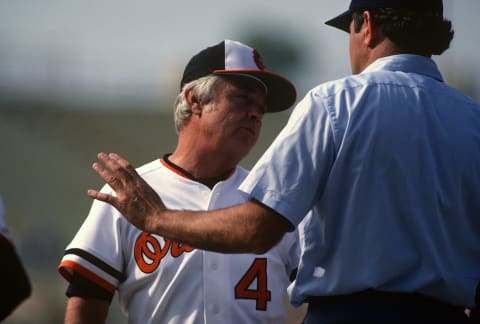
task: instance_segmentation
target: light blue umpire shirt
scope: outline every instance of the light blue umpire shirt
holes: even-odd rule
[[[296,281],[290,291],[291,303],[298,305],[310,296],[347,294],[371,288],[387,291],[423,293],[453,304],[471,307],[474,302],[475,289],[480,278],[480,105],[444,83],[434,60],[414,55],[396,55],[378,59],[360,74],[323,84],[311,90],[293,111],[287,124],[253,169],[240,189],[275,210],[301,229],[303,252]],[[310,208],[312,213],[300,224]]]

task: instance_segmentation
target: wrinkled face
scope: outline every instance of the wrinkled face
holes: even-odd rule
[[[241,159],[246,155],[257,141],[261,128],[263,115],[266,108],[266,95],[262,84],[255,80],[248,77],[229,76],[224,78],[220,81],[216,90],[215,99],[203,107],[202,120],[202,130],[208,141],[209,145],[214,145],[222,151],[234,154]]]

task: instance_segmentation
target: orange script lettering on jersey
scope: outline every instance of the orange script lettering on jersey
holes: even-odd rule
[[[134,250],[134,257],[140,270],[145,273],[151,273],[156,270],[160,263],[170,249],[171,257],[178,257],[185,252],[188,253],[195,249],[182,243],[173,242],[170,240],[166,239],[163,248],[157,239],[152,235],[150,233],[142,232],[136,240]]]

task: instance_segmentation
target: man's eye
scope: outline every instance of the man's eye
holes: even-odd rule
[[[244,102],[248,102],[249,98],[247,95],[238,94],[240,95],[235,95],[235,98],[240,101]]]

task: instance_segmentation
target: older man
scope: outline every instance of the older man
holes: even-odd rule
[[[299,244],[295,233],[288,234],[269,252],[261,255],[249,254],[228,255],[203,251],[194,245],[141,231],[132,225],[110,205],[95,201],[87,218],[65,253],[58,270],[71,282],[67,291],[68,301],[64,323],[104,323],[112,296],[118,290],[121,305],[128,315],[129,323],[280,323],[285,321],[284,296],[298,264]],[[294,85],[281,76],[266,70],[256,50],[238,42],[226,40],[195,55],[186,66],[181,83],[181,89],[175,104],[175,123],[178,134],[178,145],[172,154],[167,154],[139,168],[138,172],[170,208],[189,210],[207,210],[231,206],[245,202],[248,197],[237,189],[247,175],[247,171],[238,165],[254,145],[259,137],[263,114],[287,109],[294,103],[296,96]],[[105,187],[103,193],[112,193],[111,188]]]

